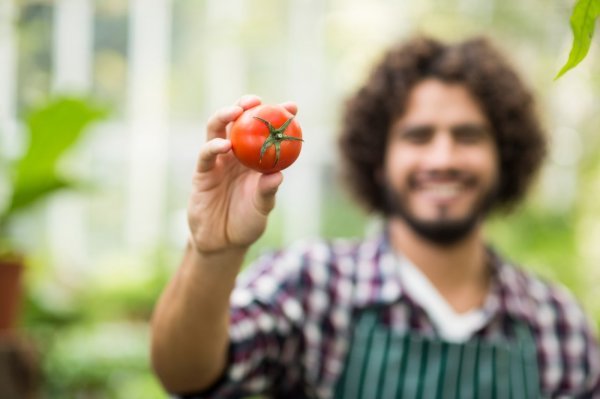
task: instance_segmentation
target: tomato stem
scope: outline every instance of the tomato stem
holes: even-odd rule
[[[301,139],[296,137],[284,135],[285,131],[294,118],[294,116],[290,117],[287,121],[283,123],[281,127],[276,128],[268,121],[262,118],[255,116],[254,118],[264,123],[267,127],[269,131],[269,137],[265,141],[261,147],[259,163],[262,163],[262,159],[264,154],[268,148],[273,144],[275,148],[276,156],[273,166],[276,166],[279,160],[280,154],[280,146],[282,141],[304,141]]]

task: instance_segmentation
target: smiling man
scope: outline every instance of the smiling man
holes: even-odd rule
[[[481,228],[489,211],[509,209],[521,200],[543,160],[546,142],[534,112],[532,97],[513,70],[485,39],[475,39],[452,45],[418,37],[389,50],[365,84],[347,103],[340,139],[346,181],[355,198],[370,212],[383,216],[385,224],[376,236],[354,241],[307,241],[265,256],[237,277],[247,249],[263,234],[282,174],[261,175],[240,165],[232,155],[226,126],[261,101],[255,96],[242,97],[235,106],[221,109],[208,121],[207,140],[201,150],[189,207],[190,241],[181,266],[161,297],[153,321],[152,363],[166,389],[182,398],[235,398],[258,394],[281,398],[478,398],[600,397],[600,351],[590,323],[575,300],[564,288],[544,281],[505,260],[485,243]],[[283,105],[296,114],[295,104]]]
[[[387,191],[386,206],[390,213],[406,223],[421,236],[439,244],[451,244],[462,240],[483,218],[496,198],[498,183],[498,154],[489,123],[480,106],[465,87],[459,84],[450,84],[431,78],[416,84],[408,101],[406,114],[392,125],[385,155],[384,178]]]

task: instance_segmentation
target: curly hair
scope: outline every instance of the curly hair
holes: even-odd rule
[[[492,207],[508,210],[523,197],[534,176],[539,169],[546,153],[546,141],[544,132],[534,110],[533,96],[501,54],[484,38],[476,38],[452,45],[424,37],[416,37],[389,50],[375,67],[367,81],[345,104],[339,141],[342,161],[342,177],[351,192],[367,210],[387,214],[383,187],[375,175],[383,167],[385,148],[392,123],[404,113],[411,89],[423,79],[435,78],[448,83],[458,83],[464,85],[479,102],[493,129],[493,134],[499,154],[500,179],[497,198]]]

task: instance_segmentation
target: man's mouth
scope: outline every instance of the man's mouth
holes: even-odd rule
[[[450,178],[429,177],[413,179],[409,186],[412,192],[425,201],[440,205],[449,204],[457,201],[472,190],[476,185],[476,180],[467,176],[457,176]]]
[[[434,198],[442,200],[449,200],[454,198],[461,194],[465,189],[464,184],[455,182],[447,182],[445,183],[427,183],[419,185],[417,188],[421,193]]]

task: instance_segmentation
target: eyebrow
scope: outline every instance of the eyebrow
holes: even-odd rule
[[[404,126],[400,126],[392,130],[395,134],[404,135],[412,134],[417,133],[430,133],[438,128],[432,124],[411,124]],[[450,126],[449,130],[453,133],[464,131],[476,132],[491,133],[491,130],[487,123],[473,122],[466,122]]]
[[[492,133],[491,127],[486,123],[465,123],[463,124],[459,124],[451,127],[450,129],[453,134],[462,133],[472,133],[479,134],[487,136],[490,136]]]

